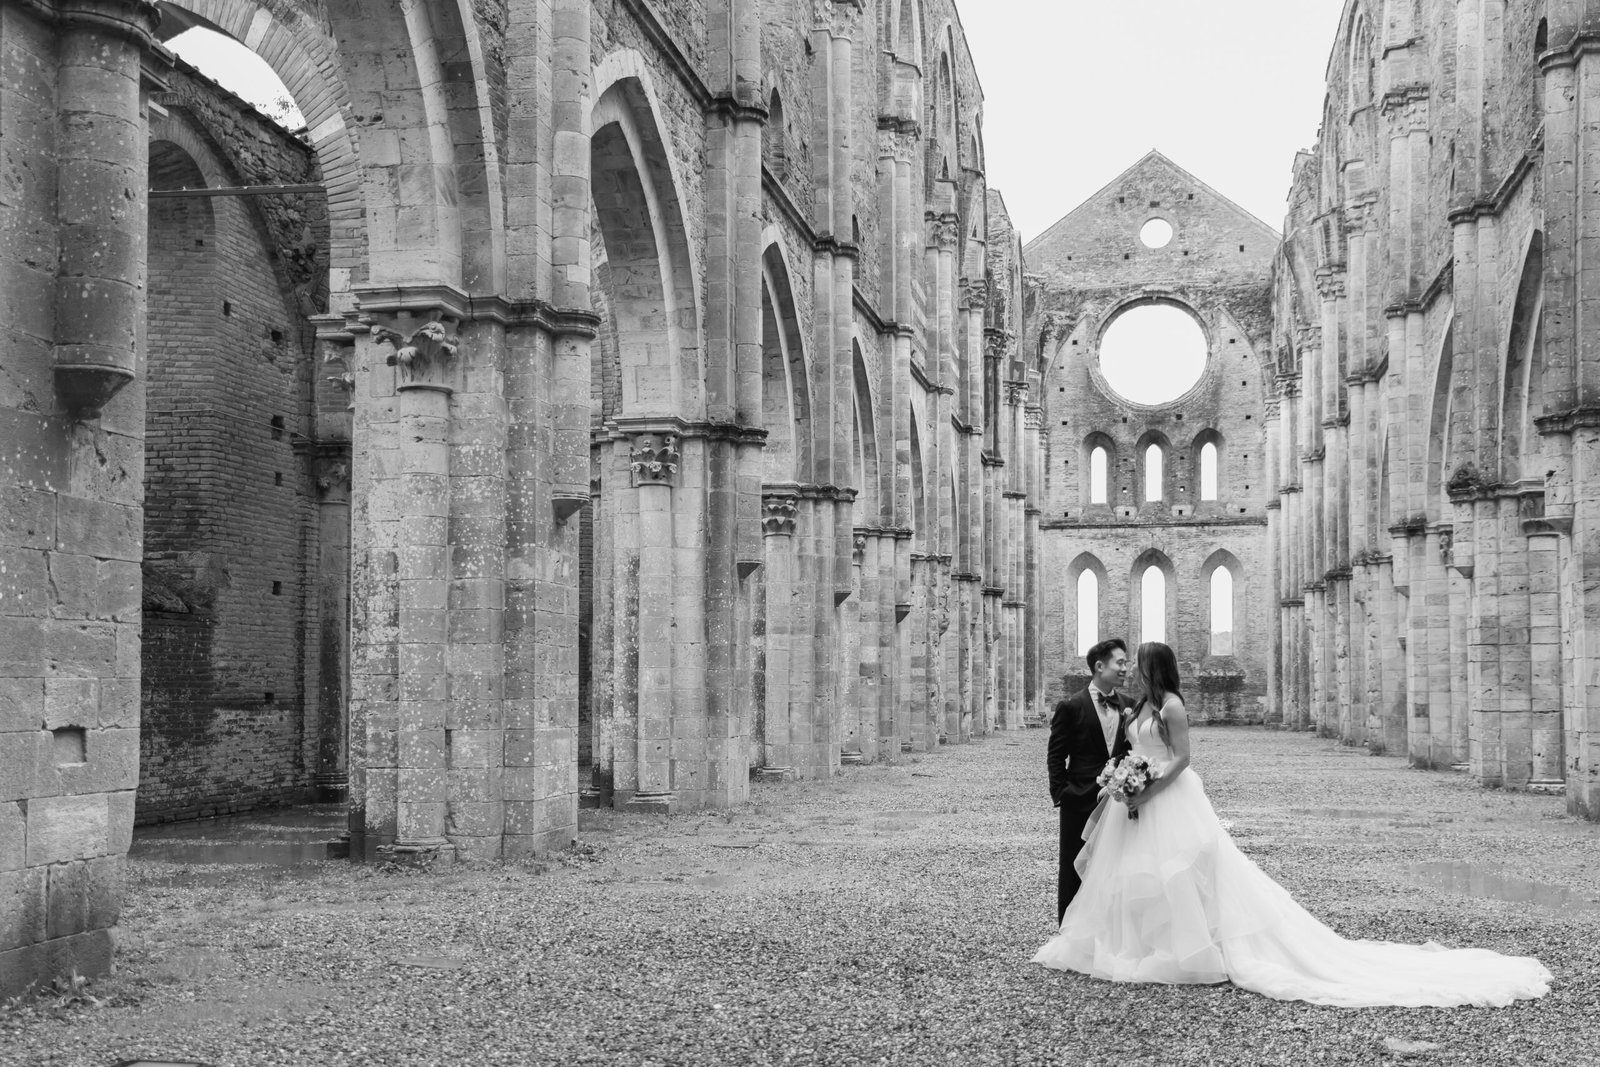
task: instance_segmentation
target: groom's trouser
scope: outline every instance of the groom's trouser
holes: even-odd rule
[[[1060,866],[1058,880],[1058,926],[1068,906],[1080,887],[1081,881],[1074,867],[1074,863],[1083,845],[1082,835],[1093,809],[1072,807],[1064,804],[1060,809]]]

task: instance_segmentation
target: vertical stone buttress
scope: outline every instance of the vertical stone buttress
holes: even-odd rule
[[[761,519],[762,422],[761,135],[767,116],[761,90],[759,0],[722,0],[707,23],[713,102],[706,116],[707,415],[710,425],[722,428],[708,440],[706,599],[707,626],[703,755],[707,774],[700,803],[721,807],[747,796],[749,761],[743,724],[752,720],[750,626],[754,576],[766,556]]]
[[[0,103],[6,114],[8,165],[56,177],[53,183],[11,182],[0,215],[15,241],[5,261],[14,314],[6,354],[12,382],[0,411],[8,431],[0,557],[16,565],[8,579],[21,591],[0,619],[0,699],[7,706],[0,755],[0,838],[6,843],[0,878],[0,1000],[70,972],[96,977],[110,969],[114,929],[120,913],[138,778],[140,665],[139,564],[142,549],[143,393],[142,382],[148,140],[141,66],[158,18],[153,4],[123,0],[61,0],[53,5],[9,5],[0,14],[5,43]],[[120,489],[101,472],[110,463],[127,470]],[[26,380],[40,403],[14,401]]]
[[[1547,465],[1543,519],[1533,528],[1559,539],[1562,638],[1565,771],[1568,811],[1600,820],[1600,598],[1592,578],[1600,572],[1600,495],[1584,489],[1600,484],[1600,265],[1579,252],[1600,242],[1600,192],[1590,176],[1600,172],[1600,133],[1588,111],[1600,97],[1600,14],[1595,4],[1570,1],[1551,11],[1550,47],[1542,57],[1545,144],[1543,166],[1546,248],[1544,256],[1544,417],[1538,420]]]

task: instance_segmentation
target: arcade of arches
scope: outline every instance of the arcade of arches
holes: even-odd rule
[[[0,996],[57,973],[106,968],[133,823],[345,797],[356,852],[429,861],[522,855],[565,845],[585,804],[668,814],[740,803],[753,777],[810,777],[1042,722],[1098,635],[1167,640],[1178,650],[1199,721],[1285,723],[1509,787],[1564,791],[1570,811],[1600,818],[1600,267],[1579,252],[1600,238],[1600,132],[1600,1],[1512,0],[1488,18],[1456,4],[1350,0],[1333,49],[1319,143],[1296,160],[1282,234],[1154,152],[1024,247],[985,171],[982,93],[952,0],[558,0],[463,4],[434,0],[15,0],[0,7],[0,261],[9,324],[0,351]],[[272,65],[306,121],[291,135],[162,46],[193,26],[231,36]],[[1156,319],[1195,345],[1186,380],[1141,404],[1106,338]]]

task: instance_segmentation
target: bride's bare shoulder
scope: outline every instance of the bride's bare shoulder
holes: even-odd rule
[[[1186,715],[1186,707],[1182,698],[1176,694],[1168,694],[1160,710],[1161,715],[1169,718],[1174,715]]]

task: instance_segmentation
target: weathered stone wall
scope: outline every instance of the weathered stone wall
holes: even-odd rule
[[[1086,568],[1098,575],[1098,637],[1123,636],[1132,651],[1141,640],[1140,579],[1148,566],[1166,574],[1166,638],[1179,660],[1194,721],[1262,721],[1271,647],[1267,615],[1260,606],[1274,595],[1265,568],[1267,483],[1266,416],[1271,377],[1264,351],[1271,337],[1269,271],[1277,238],[1275,232],[1157,153],[1150,154],[1028,245],[1028,349],[1041,352],[1044,418],[1039,564],[1044,601],[1042,647],[1048,700],[1059,700],[1087,677],[1079,655],[1078,578]],[[1117,395],[1101,372],[1101,340],[1119,313],[1153,302],[1179,307],[1195,317],[1204,330],[1206,365],[1196,385],[1171,403],[1151,406]],[[1233,648],[1220,656],[1211,649],[1211,570],[1224,565],[1233,577]],[[1163,449],[1161,497],[1145,499],[1145,452],[1152,443]],[[1200,478],[1201,450],[1209,442],[1218,451],[1217,496],[1203,500]],[[1091,496],[1091,454],[1098,446],[1107,450],[1106,500],[1096,503]],[[1163,248],[1146,248],[1138,233],[1152,217],[1170,222],[1174,236]]]
[[[1272,698],[1285,720],[1382,751],[1404,751],[1420,766],[1464,768],[1486,784],[1567,792],[1571,811],[1595,816],[1597,700],[1590,684],[1594,526],[1584,501],[1594,498],[1597,472],[1584,444],[1592,395],[1592,315],[1581,295],[1597,284],[1579,250],[1600,224],[1594,191],[1573,179],[1597,157],[1593,134],[1576,117],[1591,105],[1596,4],[1511,3],[1490,11],[1433,1],[1418,6],[1351,4],[1330,61],[1327,111],[1316,152],[1299,160],[1274,295],[1281,420],[1272,429],[1283,502],[1274,522],[1274,569],[1280,588],[1280,676]]]
[[[0,9],[0,290],[9,327],[0,338],[0,922],[0,997],[72,970],[93,975],[109,967],[132,824],[137,777],[143,396],[137,382],[144,360],[140,342],[144,256],[145,135],[140,104],[140,57],[149,40],[150,14],[132,5],[108,5],[103,19],[55,18],[50,8],[11,4]]]
[[[145,598],[139,822],[210,815],[308,799],[316,769],[316,574],[317,512],[309,445],[315,437],[309,402],[315,367],[306,315],[326,286],[326,214],[320,197],[151,198],[145,514]],[[167,115],[152,124],[151,189],[303,183],[318,177],[310,150],[229,95],[180,68],[168,74]]]

